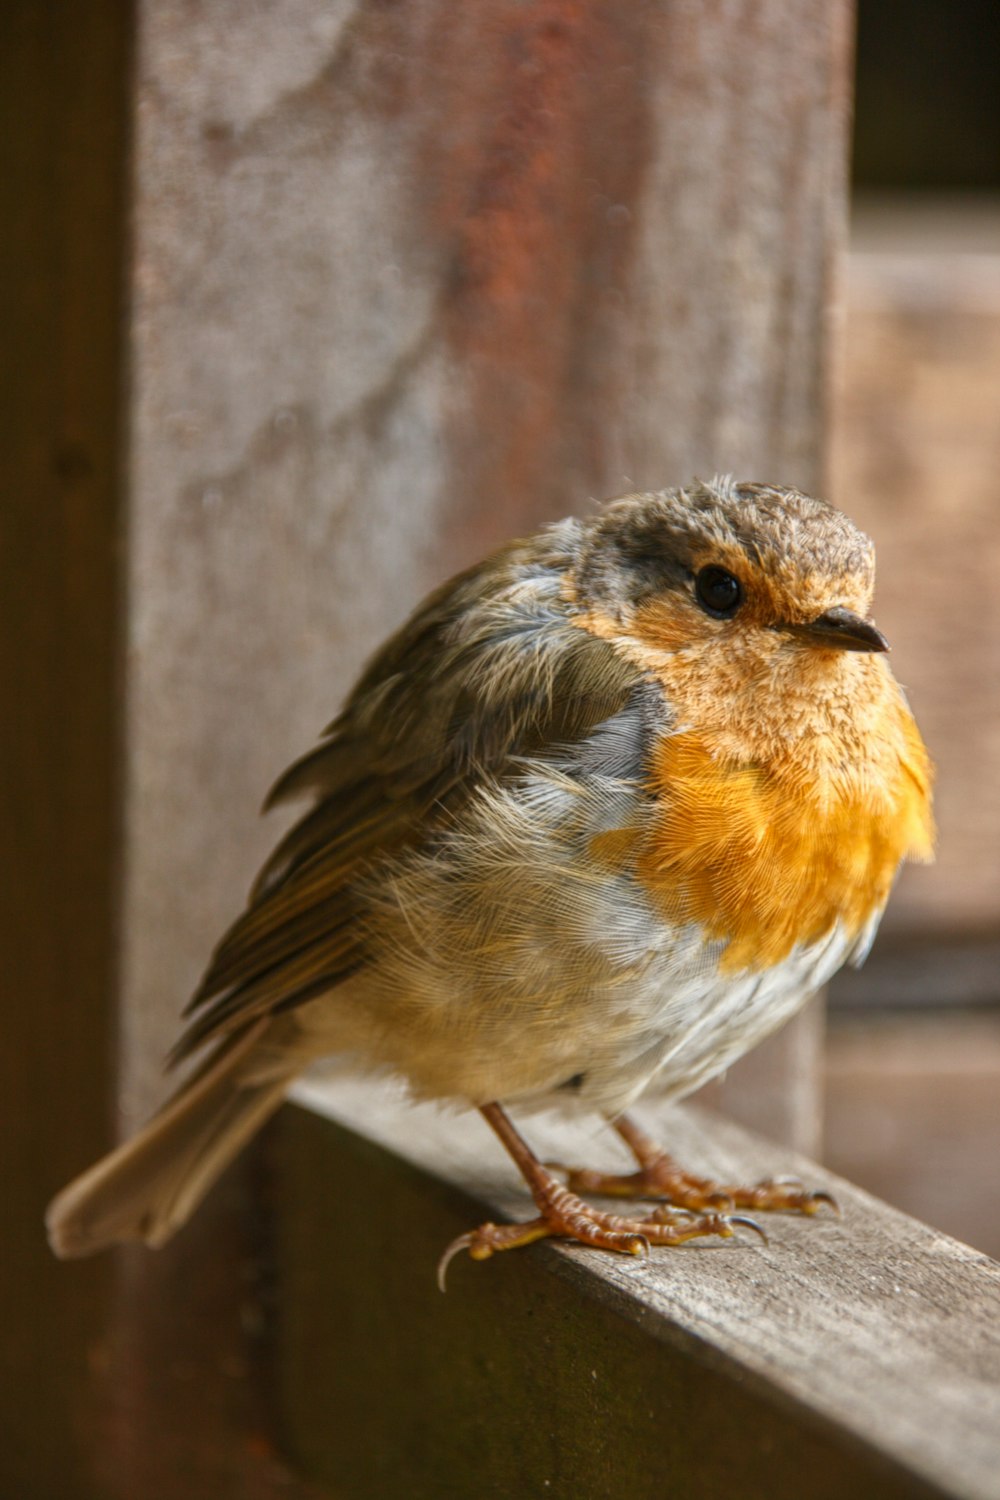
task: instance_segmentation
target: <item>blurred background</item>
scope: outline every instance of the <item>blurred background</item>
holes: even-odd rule
[[[825,1159],[836,1169],[925,1220],[1000,1257],[997,1124],[1000,1101],[1000,595],[994,586],[1000,555],[1000,101],[986,80],[1000,44],[1000,13],[987,5],[862,5],[859,9],[850,233],[838,343],[830,455],[831,497],[871,532],[878,549],[877,615],[892,642],[894,670],[905,684],[938,767],[939,852],[933,869],[904,871],[871,960],[861,972],[838,976],[831,990],[825,1069]]]
[[[782,0],[489,3],[193,0],[12,0],[0,9],[0,284],[5,372],[0,453],[0,750],[3,756],[3,1175],[8,1198],[3,1360],[11,1411],[11,1494],[189,1496],[191,1473],[215,1495],[293,1493],[274,1448],[269,1375],[275,1279],[267,1227],[268,1151],[243,1163],[193,1230],[165,1255],[57,1268],[44,1250],[39,1217],[50,1194],[162,1097],[161,1059],[204,958],[280,829],[255,819],[262,791],[328,720],[364,658],[430,586],[509,536],[632,487],[657,487],[721,469],[820,490],[868,529],[879,549],[877,616],[938,767],[939,861],[905,872],[868,965],[832,985],[825,1024],[816,1008],[737,1070],[711,1103],[814,1154],[880,1196],[988,1253],[1000,1256],[1000,310],[1000,10],[978,0]],[[169,1456],[181,1433],[191,1449],[187,1478]]]

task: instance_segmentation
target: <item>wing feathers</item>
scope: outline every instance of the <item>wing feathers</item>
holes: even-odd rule
[[[512,548],[438,591],[374,659],[323,741],[288,770],[273,787],[267,806],[309,793],[317,802],[281,840],[254,887],[249,908],[224,937],[188,1010],[195,1016],[174,1052],[178,1058],[268,1012],[287,1009],[333,986],[364,963],[364,919],[352,890],[358,874],[429,834],[480,786],[516,773],[524,757],[563,750],[624,707],[642,675],[609,645],[575,626],[563,594],[564,573],[578,532],[567,526]]]

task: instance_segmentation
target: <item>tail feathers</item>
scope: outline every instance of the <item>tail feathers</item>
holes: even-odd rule
[[[271,1024],[265,1019],[227,1046],[177,1092],[137,1136],[123,1144],[67,1186],[51,1203],[45,1217],[51,1248],[60,1259],[84,1256],[121,1241],[138,1240],[157,1248],[184,1224],[226,1166],[279,1106],[296,1067],[277,1075],[272,1065],[265,1073],[261,1065],[261,1039]]]

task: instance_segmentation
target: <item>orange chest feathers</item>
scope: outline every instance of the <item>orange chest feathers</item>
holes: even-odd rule
[[[653,752],[651,781],[658,809],[636,865],[636,875],[670,923],[698,923],[708,936],[727,943],[722,963],[726,970],[765,969],[780,962],[797,946],[819,941],[839,922],[846,937],[856,938],[886,903],[899,863],[906,858],[929,858],[933,842],[927,757],[915,725],[900,702],[886,737],[870,759],[829,770],[789,751],[764,763],[720,753],[705,735],[689,729],[663,738]]]

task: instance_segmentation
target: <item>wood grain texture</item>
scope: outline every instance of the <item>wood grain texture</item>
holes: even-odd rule
[[[1000,1265],[889,1208],[822,1170],[703,1111],[675,1107],[655,1121],[657,1132],[685,1164],[732,1179],[791,1170],[837,1194],[843,1218],[768,1219],[769,1246],[750,1240],[655,1252],[645,1265],[576,1247],[542,1245],[479,1265],[461,1258],[452,1264],[445,1298],[434,1287],[433,1267],[444,1244],[484,1216],[529,1217],[532,1205],[481,1121],[409,1106],[395,1093],[337,1081],[304,1088],[282,1122],[294,1148],[278,1261],[286,1293],[279,1310],[281,1391],[290,1444],[310,1471],[333,1479],[346,1497],[403,1490],[414,1497],[540,1495],[657,1497],[672,1491],[707,1499],[735,1488],[745,1497],[950,1497],[993,1500],[1000,1494]],[[542,1156],[613,1166],[620,1150],[610,1135],[535,1118],[524,1129]]]

